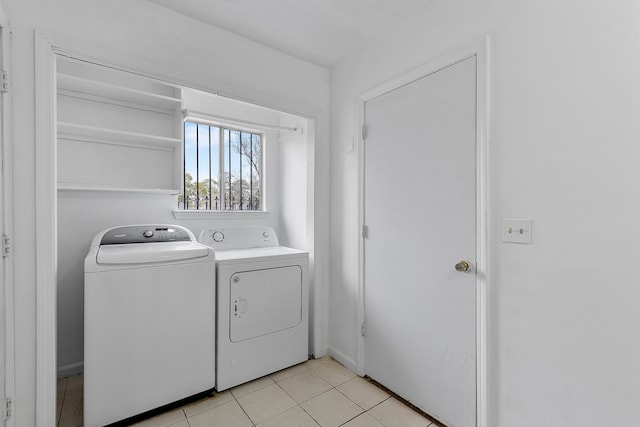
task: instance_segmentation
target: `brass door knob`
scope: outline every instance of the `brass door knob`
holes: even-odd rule
[[[471,267],[469,262],[465,260],[460,260],[455,266],[455,270],[459,272],[469,272]]]

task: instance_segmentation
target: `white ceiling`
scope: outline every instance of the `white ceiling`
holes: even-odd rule
[[[438,0],[179,0],[148,0],[151,2],[165,7],[179,13],[237,34],[291,55],[325,67],[330,67],[345,56],[365,46],[369,41],[386,35],[403,25],[403,21],[410,16],[417,16],[428,13],[428,9]]]

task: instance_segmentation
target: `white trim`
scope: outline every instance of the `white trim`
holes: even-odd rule
[[[3,222],[1,225],[3,233],[13,238],[14,234],[13,225],[13,147],[11,111],[11,80],[12,76],[11,61],[11,35],[6,14],[4,8],[0,4],[0,26],[2,44],[0,62],[0,66],[9,73],[10,86],[9,91],[1,95],[2,109],[2,137],[0,142],[1,158],[3,163],[1,180],[3,187],[0,191],[2,198]],[[15,402],[15,341],[14,298],[13,253],[4,260],[3,276],[0,280],[4,287],[0,291],[3,292],[4,337],[3,348],[5,365],[0,368],[4,370],[3,398],[10,398]],[[15,427],[15,410],[13,416],[4,422],[5,427]]]
[[[57,126],[59,133],[58,138],[61,139],[99,143],[110,145],[117,145],[172,152],[176,150],[176,147],[181,146],[182,142],[182,138],[178,138],[146,134],[135,132],[112,129],[66,122],[58,122]],[[118,141],[113,143],[112,138]]]
[[[333,358],[342,364],[342,365],[351,370],[354,371],[356,370],[356,361],[352,358],[347,355],[334,347],[330,346],[328,350],[328,354]]]
[[[365,280],[364,238],[363,233],[363,228],[365,224],[365,203],[365,140],[364,136],[365,112],[365,102],[371,98],[361,97],[359,101],[359,126],[357,132],[359,144],[358,145],[358,161],[357,165],[358,185],[358,220],[357,239],[358,255],[358,276],[356,302],[357,302],[356,313],[356,368],[355,372],[361,376],[365,376],[365,342],[361,327],[365,322],[365,292],[364,288]]]
[[[55,111],[55,54],[83,60],[158,80],[171,85],[196,89],[305,118],[314,121],[314,133],[309,135],[308,173],[310,197],[308,201],[308,216],[307,221],[311,220],[307,236],[314,259],[313,267],[310,271],[314,286],[314,332],[313,351],[315,355],[326,355],[327,329],[326,302],[327,296],[323,260],[326,243],[325,231],[320,229],[314,220],[319,217],[315,212],[327,204],[317,204],[314,200],[322,195],[314,187],[318,170],[316,163],[317,153],[322,147],[317,142],[318,111],[314,111],[304,104],[290,102],[276,97],[271,97],[278,103],[269,105],[244,97],[222,94],[214,88],[175,78],[181,70],[152,62],[114,54],[97,48],[86,48],[66,39],[36,31],[35,35],[36,85],[36,237],[36,388],[36,427],[50,426],[55,418],[56,366],[56,262],[57,227],[56,212],[56,137],[57,133]]]
[[[193,220],[210,219],[223,220],[234,219],[232,220],[241,219],[254,220],[260,218],[265,218],[270,216],[272,212],[266,211],[227,211],[205,210],[174,210],[173,215],[175,219],[184,220]]]
[[[364,224],[365,146],[362,131],[365,124],[365,106],[366,102],[468,58],[475,56],[477,60],[476,87],[477,100],[476,175],[476,302],[476,427],[487,427],[487,331],[486,288],[489,280],[487,254],[488,171],[488,145],[489,105],[488,101],[489,53],[489,38],[486,36],[463,47],[438,58],[366,92],[359,97],[359,108],[360,118],[357,133],[360,137],[358,164],[358,211],[359,225],[357,234],[359,263],[358,267],[357,308],[356,317],[357,321],[356,372],[360,375],[365,375],[365,343],[360,326],[365,320],[364,240],[362,236],[362,228]]]
[[[323,270],[324,248],[328,247],[326,230],[320,227],[317,218],[323,216],[316,214],[321,207],[326,207],[327,203],[317,203],[316,201],[320,196],[320,191],[315,191],[316,183],[321,181],[315,178],[319,172],[317,165],[317,151],[322,147],[316,143],[318,132],[317,120],[315,118],[308,121],[306,133],[307,147],[307,188],[314,190],[307,193],[307,242],[308,248],[314,248],[313,254],[310,254],[310,263],[309,270],[311,291],[313,306],[313,324],[310,350],[314,357],[321,357],[327,353],[328,317],[327,303],[328,297],[327,286],[328,282],[322,275]]]
[[[56,359],[56,309],[57,229],[56,154],[55,69],[52,43],[43,33],[35,32],[35,93],[36,107],[35,111],[36,163],[36,321],[36,426],[43,427],[52,425],[56,412],[56,382],[57,378]]]
[[[230,123],[248,127],[247,131],[259,131],[270,130],[294,132],[298,131],[298,128],[262,123],[235,118],[216,115],[212,115],[207,113],[185,109],[183,112],[183,121],[187,121],[216,126],[224,126]]]
[[[481,46],[488,38],[482,38],[453,51],[438,57],[402,75],[392,79],[362,94],[359,98],[362,102],[365,102],[401,87],[409,84],[423,77],[427,76],[470,57],[477,55]]]
[[[57,185],[57,191],[78,191],[101,192],[110,192],[129,193],[144,194],[167,195],[178,195],[182,193],[180,190],[172,189],[144,188],[132,188],[110,187],[102,187],[95,185],[89,184],[63,183],[59,182]]]
[[[486,295],[489,278],[488,247],[488,236],[487,232],[489,205],[489,189],[488,185],[489,167],[489,68],[490,61],[489,54],[489,36],[482,40],[476,51],[476,61],[477,125],[476,129],[477,133],[476,196],[476,231],[477,235],[476,248],[476,351],[476,426],[481,427],[487,427],[487,419],[488,400],[487,392],[487,366],[488,362],[487,355],[487,304]]]

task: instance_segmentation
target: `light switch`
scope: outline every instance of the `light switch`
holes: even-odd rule
[[[503,219],[502,224],[502,241],[508,243],[530,244],[532,232],[531,225],[531,219]]]

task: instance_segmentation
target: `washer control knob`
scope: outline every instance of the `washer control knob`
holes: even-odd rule
[[[153,237],[154,234],[152,230],[147,230],[143,232],[143,236],[147,238]]]
[[[269,238],[270,236],[268,232],[266,231],[265,231],[262,233],[264,238]]]
[[[223,241],[224,239],[224,235],[223,233],[219,231],[215,231],[212,235],[212,237],[214,241],[219,243]]]

